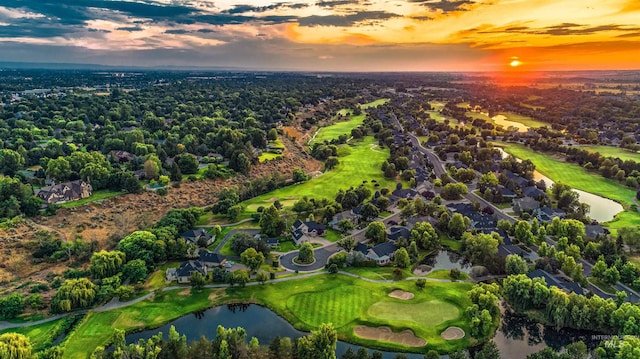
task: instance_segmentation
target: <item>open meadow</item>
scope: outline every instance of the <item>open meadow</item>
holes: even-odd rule
[[[254,303],[266,306],[283,317],[298,329],[307,331],[318,328],[321,323],[331,322],[335,325],[341,339],[379,349],[413,351],[425,351],[422,347],[408,347],[402,344],[364,339],[354,334],[355,326],[378,327],[389,327],[394,332],[410,330],[419,338],[427,341],[427,348],[449,351],[467,347],[472,341],[468,336],[457,340],[445,341],[440,334],[450,326],[457,326],[469,333],[469,324],[463,316],[463,311],[470,303],[466,293],[473,285],[469,283],[451,283],[429,282],[422,291],[416,287],[413,281],[404,281],[393,283],[373,283],[342,275],[326,274],[281,282],[250,286],[243,288],[235,287],[224,289],[207,289],[191,295],[189,288],[174,290],[158,294],[154,299],[146,300],[127,307],[106,312],[90,312],[65,342],[64,358],[86,358],[98,345],[108,345],[112,337],[113,328],[121,328],[128,332],[157,327],[186,314],[209,307],[229,303]],[[398,289],[413,293],[414,297],[408,300],[389,297],[389,293]]]

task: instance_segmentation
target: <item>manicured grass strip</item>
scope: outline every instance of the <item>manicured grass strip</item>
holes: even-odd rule
[[[549,124],[534,119],[528,116],[518,114],[511,112],[501,112],[497,114],[507,117],[507,120],[521,123],[526,126],[531,127],[540,127],[549,126]]]
[[[59,326],[62,325],[65,319],[64,318],[33,326],[8,329],[0,331],[0,334],[9,333],[16,333],[24,335],[29,338],[32,346],[36,350],[40,350],[46,345],[50,345],[55,338],[50,337],[52,334],[59,330]]]
[[[436,326],[444,322],[458,318],[460,314],[460,310],[453,304],[436,300],[419,303],[383,302],[378,302],[369,307],[368,312],[370,316],[385,320],[396,321],[405,321],[414,322],[419,325],[429,327]]]
[[[320,128],[311,144],[314,142],[330,141],[337,138],[341,135],[346,135],[350,137],[351,130],[359,126],[364,122],[365,114],[352,116],[350,110],[345,109],[338,111],[338,114],[345,116],[351,116],[351,117],[344,121],[337,122],[332,125],[326,127]],[[360,109],[365,109],[378,106],[385,103],[390,100],[385,98],[386,99],[381,99],[365,104],[360,105]]]
[[[303,293],[290,297],[287,301],[287,306],[292,312],[297,314],[301,321],[310,326],[317,327],[324,323],[332,322],[336,327],[340,327],[361,316],[367,305],[369,293],[367,289],[357,286],[345,286],[326,291],[310,293]],[[307,310],[314,307],[314,310]]]
[[[259,162],[264,162],[281,158],[283,158],[283,156],[284,155],[275,153],[267,152],[263,152],[259,157]]]
[[[440,279],[453,280],[453,279],[450,274],[451,271],[447,269],[440,269],[442,270],[437,270],[433,271],[426,276],[429,278]],[[460,277],[455,279],[460,280],[467,280],[470,278],[468,274],[463,272],[460,272]]]
[[[377,147],[377,142],[369,136],[360,141],[346,145],[350,150],[350,154],[339,158],[340,163],[335,168],[309,180],[303,183],[282,188],[243,202],[249,212],[255,212],[259,206],[271,206],[275,197],[285,206],[291,206],[298,200],[304,196],[318,199],[325,198],[334,199],[339,189],[344,189],[362,184],[367,179],[369,187],[373,192],[376,188],[370,180],[375,180],[380,184],[380,188],[394,186],[393,182],[384,178],[383,173],[380,169],[382,164],[389,157],[389,150]]]
[[[507,143],[504,147],[504,151],[519,158],[532,160],[537,170],[554,181],[566,184],[574,188],[605,197],[619,202],[627,207],[632,203],[632,199],[636,193],[631,189],[613,180],[604,178],[597,174],[591,173],[586,170],[579,165],[558,160],[555,159],[546,154],[536,152],[522,145],[518,144]]]
[[[118,196],[124,194],[124,193],[120,191],[102,190],[94,191],[91,196],[86,198],[75,201],[64,203],[59,205],[60,207],[67,208],[71,208],[81,206],[85,204],[93,202],[107,199]]]
[[[631,151],[623,148],[608,146],[580,146],[576,148],[578,148],[586,150],[590,152],[595,152],[599,153],[603,156],[608,157],[619,158],[624,161],[631,160],[631,161],[640,162],[640,153]]]

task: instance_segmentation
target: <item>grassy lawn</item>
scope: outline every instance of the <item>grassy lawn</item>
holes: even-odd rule
[[[259,162],[264,162],[281,158],[283,158],[283,156],[284,155],[275,153],[267,152],[263,152],[259,157]]]
[[[148,278],[144,286],[145,290],[152,291],[156,289],[165,287],[170,284],[165,280],[166,274],[166,270],[169,268],[176,268],[180,266],[181,261],[171,261],[163,264],[159,266],[157,270],[152,273]]]
[[[9,333],[16,333],[24,335],[29,338],[34,351],[40,350],[51,344],[55,338],[52,338],[52,333],[56,333],[60,331],[60,327],[65,320],[64,318],[33,326],[17,328],[7,329],[0,332],[0,334]]]
[[[93,194],[89,197],[75,201],[60,204],[59,206],[63,208],[71,208],[81,206],[85,204],[110,198],[118,196],[123,194],[123,192],[119,191],[104,190],[100,190],[92,193]]]
[[[331,242],[335,242],[341,239],[342,237],[342,235],[337,231],[333,229],[329,228],[326,231],[324,236],[322,237],[325,239]]]
[[[350,116],[349,118],[344,121],[337,122],[329,126],[323,127],[319,129],[314,139],[310,144],[317,142],[332,141],[330,140],[336,139],[341,135],[346,135],[350,137],[351,130],[359,126],[364,122],[365,114],[352,116],[351,111],[347,109],[339,110],[338,114],[345,116]],[[363,110],[372,107],[376,107],[389,101],[389,99],[378,99],[378,100],[365,104],[359,105]]]
[[[589,277],[588,280],[590,282],[599,288],[603,291],[612,294],[616,294],[617,290],[610,285],[603,281],[599,279],[597,279],[593,277]]]
[[[522,123],[524,125],[530,127],[540,127],[549,126],[549,124],[536,120],[528,116],[521,115],[511,112],[501,112],[497,114],[507,117],[507,120],[510,121]]]
[[[459,326],[469,334],[469,325],[460,313],[471,303],[465,294],[473,285],[468,283],[444,283],[428,282],[424,290],[418,290],[413,281],[405,281],[393,283],[372,283],[341,275],[320,275],[301,279],[249,287],[206,290],[191,295],[188,288],[164,292],[154,298],[123,308],[106,312],[90,312],[66,341],[64,358],[86,358],[98,345],[107,346],[111,340],[114,328],[121,328],[128,332],[160,326],[183,315],[212,306],[233,302],[250,302],[265,305],[289,321],[298,329],[309,330],[316,328],[323,322],[333,322],[341,339],[378,349],[420,351],[424,348],[407,348],[398,344],[368,340],[356,337],[353,333],[355,325],[388,326],[395,331],[410,329],[418,336],[428,341],[427,347],[445,351],[455,350],[468,346],[471,342],[470,338],[447,342],[440,337],[440,333],[450,325]],[[405,301],[389,297],[389,293],[398,288],[416,294],[413,299]]]
[[[453,280],[450,275],[450,270],[444,269],[440,269],[442,270],[437,270],[433,271],[426,276],[428,278],[440,279]],[[469,275],[463,272],[460,272],[460,277],[456,279],[459,280],[466,280],[470,279]]]
[[[443,247],[448,248],[456,252],[460,252],[461,250],[462,241],[459,241],[452,239],[445,234],[440,234],[440,242]]]
[[[637,162],[640,162],[640,153],[631,151],[623,148],[608,146],[579,146],[578,148],[586,150],[590,152],[595,152],[599,153],[604,156],[610,157],[619,158],[624,161],[629,160]]]
[[[293,240],[288,240],[286,241],[280,241],[279,244],[278,248],[275,249],[275,251],[286,253],[297,249],[300,247],[296,246]]]
[[[617,201],[625,207],[625,211],[617,214],[613,220],[606,223],[607,227],[614,231],[620,228],[636,226],[640,226],[640,213],[634,212],[629,208],[635,195],[635,191],[613,180],[604,178],[597,174],[590,173],[579,165],[554,159],[542,153],[538,153],[520,144],[504,143],[499,143],[507,153],[514,155],[515,157],[528,159],[532,161],[538,171],[553,180],[567,184],[574,188],[578,189]]]
[[[364,278],[376,280],[395,280],[396,278],[394,273],[395,267],[348,267],[341,270],[357,275]],[[411,271],[408,269],[404,269],[402,272],[402,278],[406,278],[412,275]]]
[[[206,225],[212,222],[214,215],[211,211],[205,211],[198,219],[196,222],[196,226],[201,226]]]
[[[379,149],[375,140],[371,137],[367,137],[361,141],[346,145],[350,150],[350,154],[340,158],[340,162],[333,170],[326,172],[319,176],[302,183],[282,188],[243,202],[246,207],[245,215],[248,216],[251,212],[255,212],[259,206],[270,206],[277,198],[285,206],[291,206],[300,198],[304,196],[317,199],[326,198],[334,198],[338,190],[360,185],[366,179],[373,192],[375,188],[370,180],[376,180],[381,186],[390,188],[394,187],[394,182],[384,178],[380,168],[382,164],[389,156],[389,149]]]
[[[636,193],[631,189],[613,180],[605,178],[589,172],[577,164],[570,163],[554,159],[545,154],[536,152],[519,144],[506,143],[504,147],[504,151],[519,158],[528,159],[532,161],[538,171],[554,181],[564,183],[574,188],[605,197],[619,202],[627,207],[632,203],[632,199]]]

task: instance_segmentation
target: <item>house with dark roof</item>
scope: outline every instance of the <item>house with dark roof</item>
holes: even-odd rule
[[[527,197],[531,197],[537,200],[540,200],[547,196],[545,192],[535,186],[528,186],[521,189],[522,194]]]
[[[549,222],[555,217],[561,218],[565,218],[566,212],[562,210],[558,209],[553,209],[549,207],[545,206],[540,208],[539,208],[532,211],[532,215],[536,218],[541,222]]]
[[[125,163],[129,162],[133,159],[134,155],[131,153],[126,151],[118,150],[112,150],[109,155],[111,158],[119,163]]]
[[[211,269],[225,264],[226,260],[224,257],[217,253],[206,251],[200,251],[199,256],[199,262],[203,265],[208,269]]]
[[[298,245],[309,240],[304,238],[308,236],[311,237],[320,236],[324,235],[326,228],[324,224],[318,223],[314,221],[308,221],[304,222],[298,219],[294,223],[292,226],[292,233],[294,242]]]
[[[347,220],[354,224],[355,225],[357,225],[359,221],[359,215],[355,214],[353,210],[349,210],[341,212],[335,214],[332,219],[328,224],[331,228],[338,230],[339,230],[338,224],[343,220]]]
[[[573,282],[566,282],[562,280],[556,276],[541,269],[537,269],[527,274],[528,278],[543,278],[548,286],[555,286],[564,291],[568,293],[575,293],[580,295],[584,295],[584,290],[577,283]]]
[[[206,239],[206,246],[212,243],[215,237],[208,232],[204,228],[195,229],[189,230],[179,235],[189,243],[193,244],[198,245],[198,242],[202,239]]]
[[[353,249],[360,252],[365,255],[368,260],[374,261],[381,266],[389,264],[392,260],[395,252],[398,248],[393,242],[388,241],[371,247],[360,243]]]
[[[403,238],[408,240],[410,237],[411,230],[407,227],[401,226],[391,226],[387,231],[387,237],[389,240],[394,242],[401,238]]]
[[[92,188],[91,184],[82,180],[77,180],[75,181],[71,181],[44,187],[36,192],[36,196],[42,199],[47,203],[58,204],[90,197],[92,193]]]
[[[207,276],[207,267],[197,260],[190,260],[188,261],[182,262],[178,268],[173,268],[167,269],[166,276],[167,280],[176,280],[180,283],[189,283],[191,274],[195,272],[200,272],[203,276]]]
[[[531,197],[524,197],[520,198],[513,199],[512,204],[513,211],[520,215],[523,213],[531,213],[540,207],[540,203],[535,199]]]
[[[594,239],[598,237],[599,236],[606,235],[610,233],[609,230],[598,224],[592,225],[594,224],[590,225],[585,225],[585,235],[587,239]]]

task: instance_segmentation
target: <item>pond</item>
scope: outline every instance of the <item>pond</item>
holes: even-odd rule
[[[552,327],[545,326],[518,315],[509,310],[505,310],[503,306],[501,323],[493,339],[500,351],[502,358],[525,358],[529,355],[537,352],[549,347],[558,352],[569,344],[579,341],[583,341],[587,346],[589,350],[595,349],[600,342],[598,333],[588,331],[571,329],[564,329],[558,330]]]
[[[508,120],[506,116],[502,115],[496,115],[492,117],[492,119],[496,125],[503,126],[505,129],[509,127],[513,127],[517,128],[518,132],[527,132],[529,129],[529,127],[519,122],[512,121]]]
[[[431,266],[435,270],[444,269],[448,270],[456,268],[465,273],[470,273],[472,268],[471,264],[466,261],[463,256],[457,253],[449,251],[444,250],[440,250],[434,254],[424,259],[421,263]]]
[[[215,338],[217,325],[221,325],[227,328],[243,327],[247,333],[247,338],[256,337],[262,345],[272,341],[276,336],[296,338],[308,334],[296,329],[283,319],[267,308],[256,305],[245,304],[214,307],[181,317],[159,328],[130,334],[126,336],[127,343],[136,342],[140,339],[147,339],[161,331],[166,336],[172,324],[180,334],[186,335],[188,342],[199,340],[202,335],[210,339]],[[501,353],[503,358],[516,359],[524,359],[528,355],[548,347],[558,351],[568,344],[582,339],[591,350],[598,344],[592,332],[572,330],[562,330],[558,331],[550,327],[546,327],[516,315],[508,311],[504,311],[502,321],[494,339]],[[339,358],[349,347],[356,351],[361,347],[340,341],[338,341],[336,353]],[[421,359],[424,355],[405,353],[409,359]],[[396,353],[382,352],[384,359],[393,359]]]
[[[624,210],[621,204],[612,200],[590,193],[576,189],[572,190],[578,193],[580,202],[587,203],[590,207],[589,217],[601,223],[607,222],[613,220],[616,215]],[[554,182],[554,181],[536,170],[534,173],[534,180],[538,181],[543,179],[549,189]],[[509,155],[503,149],[498,147],[504,159]]]
[[[226,328],[243,327],[247,333],[247,338],[256,337],[261,344],[269,344],[276,336],[296,338],[309,334],[296,329],[284,319],[267,308],[258,305],[244,304],[236,304],[216,307],[186,315],[171,322],[159,328],[128,334],[126,338],[127,343],[136,342],[140,339],[147,339],[161,332],[166,336],[169,331],[170,326],[174,326],[179,333],[186,335],[188,341],[198,341],[202,335],[209,339],[215,338],[217,326],[221,325]],[[356,351],[360,346],[338,341],[336,352],[339,358],[349,347]],[[385,359],[392,359],[397,353],[382,352]],[[407,357],[411,359],[422,359],[422,355],[406,353]]]
[[[601,223],[607,222],[614,219],[615,215],[623,211],[624,209],[621,204],[612,200],[590,193],[576,189],[572,190],[578,193],[580,202],[587,203],[590,207],[589,217]],[[555,182],[537,171],[534,171],[534,179],[537,181],[544,180],[548,188]]]

